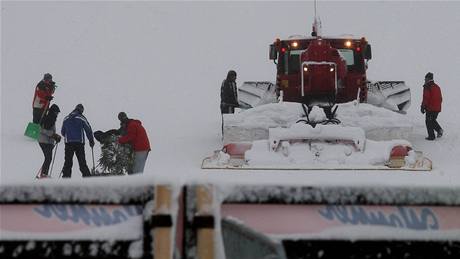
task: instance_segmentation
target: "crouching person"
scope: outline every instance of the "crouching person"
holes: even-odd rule
[[[142,125],[141,121],[133,119],[129,119],[124,111],[118,114],[118,119],[120,120],[122,136],[118,140],[119,144],[124,144],[128,143],[132,146],[134,153],[134,160],[132,170],[129,171],[128,174],[138,174],[143,173],[145,165],[150,150],[150,145],[148,137],[145,129]]]

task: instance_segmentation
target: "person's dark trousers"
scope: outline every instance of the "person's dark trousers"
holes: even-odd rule
[[[426,118],[425,123],[426,121],[426,126],[428,134],[428,138],[433,139],[435,139],[435,135],[434,133],[435,131],[439,133],[442,129],[438,122],[437,123],[437,119],[439,112],[436,112],[426,111]]]
[[[33,108],[33,123],[39,124],[42,118],[42,115],[44,111],[44,109],[38,108]]]
[[[40,146],[43,152],[45,159],[42,165],[41,170],[41,174],[48,175],[48,172],[50,164],[52,160],[52,151],[54,147],[54,145],[52,144],[39,143]]]
[[[85,177],[90,176],[90,171],[87,165],[85,155],[85,147],[83,143],[75,142],[71,142],[69,143],[65,143],[65,160],[64,165],[62,170],[62,174],[64,178],[70,178],[71,176],[71,172],[73,164],[73,156],[75,152],[79,164],[79,168],[84,178]]]

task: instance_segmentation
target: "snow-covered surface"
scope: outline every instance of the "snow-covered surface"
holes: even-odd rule
[[[290,127],[296,123],[299,119],[304,119],[305,113],[299,103],[284,102],[264,105],[248,110],[242,110],[238,113],[224,115],[224,143],[260,140],[269,138],[269,128],[286,127]],[[413,125],[405,116],[380,107],[376,107],[366,103],[349,102],[344,104],[339,104],[336,114],[342,125],[350,127],[357,127],[364,130],[367,139],[375,140],[409,139],[413,129]],[[312,121],[320,121],[325,119],[324,112],[315,106],[308,117]]]
[[[74,195],[80,187],[79,195],[99,200],[104,189],[100,185],[135,186],[142,183],[188,183],[211,182],[231,189],[234,184],[252,185],[321,186],[362,186],[375,198],[372,191],[378,187],[398,187],[406,189],[408,199],[423,199],[409,194],[412,189],[422,188],[434,196],[444,194],[444,188],[459,189],[460,125],[457,103],[460,97],[458,68],[460,61],[457,50],[460,43],[458,31],[460,2],[347,2],[321,2],[318,7],[323,23],[323,34],[336,35],[346,33],[365,36],[372,45],[373,58],[369,63],[368,78],[375,80],[404,80],[412,89],[412,105],[405,117],[401,117],[413,130],[407,137],[414,147],[433,160],[434,170],[430,173],[393,173],[370,171],[251,172],[247,171],[229,172],[225,170],[204,171],[200,169],[202,159],[221,147],[220,85],[230,68],[237,71],[239,84],[244,81],[274,81],[275,65],[268,58],[267,48],[277,37],[285,38],[293,34],[308,34],[313,17],[313,4],[308,2],[121,2],[10,2],[1,1],[1,166],[0,185],[5,191],[20,185],[43,190],[29,194],[32,199],[42,200],[44,193],[67,196],[65,190],[75,188]],[[118,128],[117,113],[124,110],[131,117],[141,120],[149,135],[152,147],[143,176],[110,177],[82,179],[75,160],[71,180],[55,179],[40,181],[33,179],[43,160],[43,155],[37,143],[23,136],[25,127],[32,117],[31,102],[35,85],[49,71],[58,85],[54,101],[62,109],[56,125],[60,129],[63,119],[79,102],[85,106],[85,114],[95,131]],[[419,111],[424,74],[432,71],[443,92],[443,111],[438,118],[445,131],[444,137],[432,142],[425,141],[424,117]],[[380,130],[393,123],[393,117],[373,126],[377,110],[356,113],[371,127]],[[64,146],[62,142],[58,147],[53,174],[56,179],[64,163]],[[129,188],[114,194],[117,201],[130,193]],[[86,145],[87,164],[92,167],[91,149]],[[100,153],[97,143],[94,149],[96,163]],[[287,114],[282,123],[296,119]],[[339,119],[344,122],[350,121],[344,113]],[[57,186],[60,191],[48,190],[48,186]],[[391,190],[380,194],[394,197]],[[441,197],[449,200],[454,197]]]
[[[378,142],[369,140],[365,142],[366,149],[362,151],[358,150],[349,144],[335,143],[329,143],[321,141],[314,141],[306,143],[297,143],[289,144],[287,141],[282,143],[283,145],[278,152],[270,151],[268,141],[261,140],[253,142],[251,149],[246,152],[245,157],[249,166],[257,167],[270,166],[274,168],[279,167],[295,168],[304,166],[304,168],[351,168],[361,168],[367,166],[372,167],[377,165],[384,166],[389,160],[392,148],[399,145],[410,146],[408,142],[403,140],[396,141],[386,141]],[[405,166],[410,167],[409,163]],[[412,156],[416,156],[413,152]]]

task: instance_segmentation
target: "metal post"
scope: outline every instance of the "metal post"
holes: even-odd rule
[[[94,175],[95,171],[95,166],[94,155],[94,151],[93,147],[91,147],[92,153],[92,161],[93,165],[92,172]]]

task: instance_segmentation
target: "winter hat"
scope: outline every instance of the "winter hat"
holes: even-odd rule
[[[227,79],[230,79],[231,75],[232,76],[236,77],[237,75],[237,74],[234,70],[230,70],[229,72],[228,70]]]
[[[119,112],[118,117],[118,119],[122,122],[126,121],[128,118],[126,113],[124,112]]]
[[[433,73],[429,72],[425,75],[425,80],[433,80]]]
[[[54,104],[50,106],[49,110],[56,113],[60,112],[60,107],[59,109],[58,105]]]
[[[52,75],[50,73],[46,73],[45,75],[44,73],[44,80],[52,80]]]
[[[77,104],[75,108],[75,110],[81,112],[79,113],[83,113],[84,109],[83,105],[81,104]]]

